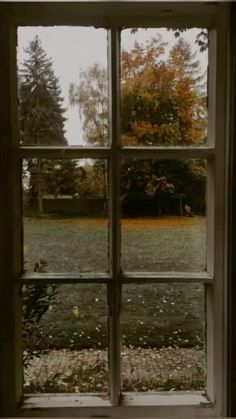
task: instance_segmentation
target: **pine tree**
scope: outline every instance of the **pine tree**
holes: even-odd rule
[[[42,43],[37,35],[29,44],[25,51],[27,56],[19,72],[19,87],[20,109],[20,135],[22,144],[27,145],[68,145],[64,135],[64,125],[65,119],[64,114],[65,110],[62,105],[63,101],[59,85],[59,80],[54,74],[52,61],[43,50]]]
[[[48,58],[42,46],[41,41],[37,35],[29,44],[25,51],[27,56],[19,71],[19,116],[20,140],[22,145],[49,146],[65,146],[68,144],[65,136],[64,123],[66,119],[64,116],[63,100],[59,84],[59,80],[54,74],[52,58]],[[66,189],[70,189],[69,193],[73,193],[74,189],[73,182],[73,173],[75,165],[73,161],[55,160],[51,161],[43,159],[31,159],[27,161],[27,168],[30,173],[30,196],[38,199],[38,206],[39,212],[43,212],[42,197],[44,193],[52,192],[55,196],[59,193],[61,188],[65,194],[65,189],[63,185],[62,173],[66,173],[68,179],[68,169],[70,173],[71,184]],[[58,170],[53,170],[60,165],[60,179],[57,179]],[[54,175],[53,180],[49,182],[49,173]],[[54,191],[52,191],[52,182],[54,186]]]

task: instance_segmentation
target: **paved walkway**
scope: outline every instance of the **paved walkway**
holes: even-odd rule
[[[204,381],[204,351],[196,349],[175,349],[171,348],[153,349],[136,348],[134,349],[124,348],[121,354],[122,376],[126,381],[137,382],[151,382],[158,379],[162,381],[173,380],[193,382],[197,380]],[[51,351],[47,354],[33,360],[32,363],[25,373],[25,382],[36,381],[43,385],[46,380],[52,376],[56,376],[61,378],[70,376],[73,370],[79,367],[86,373],[86,369],[91,372],[91,366],[94,366],[101,362],[107,362],[107,350],[88,350],[77,351],[63,350],[55,350]]]

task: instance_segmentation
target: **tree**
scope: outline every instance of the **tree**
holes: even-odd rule
[[[63,102],[59,85],[59,80],[54,73],[52,60],[48,58],[46,53],[38,36],[36,36],[29,44],[25,51],[27,55],[19,71],[19,115],[20,137],[21,144],[26,145],[55,145],[64,146],[68,144],[65,138],[64,124],[65,120]],[[58,164],[57,160],[51,161],[37,158],[29,159],[27,168],[30,174],[30,187],[31,195],[38,198],[39,212],[43,212],[42,201],[42,196],[47,190],[48,173],[50,172],[56,175],[60,172],[57,170]],[[63,171],[63,167],[67,168],[66,173],[68,173],[68,162],[61,160],[60,165],[61,169],[60,174],[60,178]],[[74,166],[73,161],[69,163],[70,170],[73,174]],[[55,192],[58,188],[58,179],[56,176],[55,181]],[[63,183],[62,178],[59,182]]]
[[[208,30],[206,29],[200,29],[197,35],[196,36],[195,42],[198,46],[200,51],[201,52],[205,51],[208,47]],[[179,28],[174,30],[174,36],[177,38],[184,32],[188,29],[183,28]]]
[[[202,77],[199,73],[199,64],[188,43],[180,38],[170,51],[168,56],[164,61],[165,45],[159,36],[147,42],[146,46],[136,43],[131,52],[123,51],[122,56],[121,117],[121,131],[123,145],[196,145],[204,143],[206,135],[206,99],[204,93]],[[194,191],[198,182],[194,176],[194,168],[202,167],[202,163],[198,161],[191,165],[186,161],[143,161],[132,159],[123,163],[122,172],[122,182],[124,201],[125,206],[124,211],[132,212],[142,207],[137,201],[138,197],[145,205],[146,210],[160,214],[179,211],[178,197],[183,195],[188,203],[193,203],[191,188],[187,188],[187,183],[192,182],[192,190]],[[197,210],[204,207],[204,188],[202,188],[202,205],[196,206]],[[200,181],[204,184],[205,172]],[[190,165],[193,171],[189,170]]]
[[[95,161],[95,163],[87,162],[83,165],[76,168],[76,175],[75,177],[76,187],[79,197],[84,198],[93,198],[107,199],[107,190],[104,191],[104,175],[103,168],[100,162]],[[104,201],[104,206],[106,203]]]
[[[29,44],[25,51],[27,56],[19,72],[20,124],[20,136],[22,144],[27,145],[68,145],[64,135],[64,124],[65,120],[64,113],[65,111],[62,106],[63,100],[59,86],[59,80],[54,74],[52,61],[47,55],[38,36],[36,36]]]
[[[204,142],[206,133],[206,101],[199,88],[199,63],[195,61],[188,43],[180,39],[172,48],[167,59],[163,61],[163,55],[165,51],[162,39],[158,37],[148,42],[146,46],[136,43],[131,52],[123,51],[122,56],[122,81],[121,104],[121,117],[122,121],[121,128],[123,143],[127,145],[183,145],[200,144]]]
[[[200,66],[188,43],[180,37],[167,56],[166,45],[159,34],[144,45],[136,42],[132,51],[122,51],[121,56],[121,135],[123,145],[199,145],[205,143],[207,117],[206,100],[203,77],[200,73]],[[203,165],[197,161],[190,166],[189,161],[180,162],[158,161],[142,161],[135,159],[125,160],[122,166],[122,194],[126,212],[131,202],[134,209],[141,208],[141,200],[145,205],[146,209],[150,207],[150,201],[159,203],[158,213],[171,211],[170,201],[176,202],[178,194],[185,195],[187,181],[185,177],[187,172],[192,182],[204,182],[205,174]],[[105,70],[93,71],[89,68],[87,73],[83,73],[83,78],[77,88],[73,85],[70,90],[71,103],[79,105],[84,120],[85,138],[89,143],[104,145],[104,140],[100,133],[99,127],[104,125],[108,115],[107,92],[104,96],[105,89],[100,89],[102,73],[105,79]],[[201,180],[196,180],[193,173],[203,168]],[[102,108],[107,112],[99,112],[94,110]],[[98,104],[101,98],[101,108]],[[91,136],[89,130],[93,127]],[[189,166],[193,170],[192,175]],[[191,198],[187,197],[188,203]]]
[[[76,192],[76,164],[74,160],[67,160],[69,159],[61,160],[57,159],[55,163],[51,165],[51,161],[47,165],[45,161],[44,172],[44,176],[46,189],[45,193],[53,194],[56,199],[60,195],[74,195]]]
[[[79,85],[71,84],[69,90],[69,94],[70,104],[73,106],[79,106],[80,116],[83,123],[84,139],[88,144],[97,145],[106,145],[108,142],[108,86],[107,73],[106,69],[97,63],[95,63],[85,71],[80,73],[80,78]]]
[[[84,141],[95,146],[105,146],[108,142],[108,89],[107,70],[97,63],[96,62],[85,71],[80,73],[80,80],[79,85],[71,84],[69,90],[69,94],[70,104],[73,106],[79,106],[80,116],[83,123]],[[95,164],[95,171],[98,170],[100,165],[103,175],[103,193],[104,205],[105,205],[107,186],[107,179],[106,162],[97,160]],[[88,191],[91,189],[89,186]]]

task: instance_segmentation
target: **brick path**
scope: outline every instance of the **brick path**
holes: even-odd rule
[[[196,349],[175,349],[171,348],[155,349],[134,348],[132,349],[124,348],[121,355],[122,363],[122,377],[129,381],[146,381],[150,382],[158,377],[161,381],[176,379],[181,380],[181,376],[186,382],[186,379],[191,382],[195,376],[204,380],[204,351]],[[78,365],[83,366],[85,370],[88,365],[94,365],[99,362],[107,360],[107,351],[91,349],[89,350],[73,351],[65,350],[53,350],[39,358],[35,358],[25,374],[25,382],[35,380],[42,384],[51,376],[57,374],[61,377],[69,376]]]

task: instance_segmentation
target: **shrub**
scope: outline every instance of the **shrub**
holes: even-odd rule
[[[45,338],[45,331],[43,331],[40,325],[40,320],[47,311],[51,304],[55,302],[55,298],[58,293],[58,289],[59,285],[55,284],[25,284],[22,289],[23,311],[23,317],[22,321],[23,325],[23,358],[24,366],[27,367],[34,356],[39,356],[44,352],[43,347],[43,342]],[[46,272],[47,262],[43,260],[41,260],[35,264],[34,272],[44,273]]]

